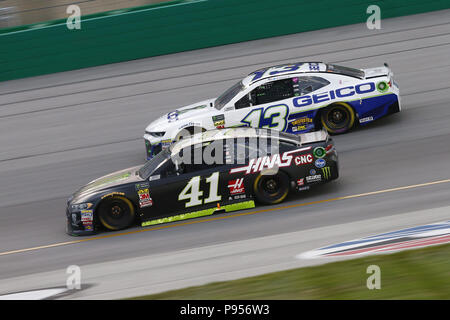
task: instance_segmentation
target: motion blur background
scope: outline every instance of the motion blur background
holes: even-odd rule
[[[83,284],[91,285],[63,298],[115,299],[135,296],[318,264],[324,260],[295,259],[298,254],[323,246],[404,228],[448,220],[450,209],[450,125],[450,0],[175,0],[171,2],[156,0],[94,0],[90,1],[42,0],[0,0],[0,295],[29,290],[65,286],[67,266],[78,265],[83,269]],[[336,182],[291,199],[284,204],[252,214],[224,215],[223,219],[155,229],[136,228],[119,236],[76,241],[64,232],[66,200],[77,188],[100,176],[145,162],[145,151],[142,136],[148,123],[175,108],[218,95],[248,73],[267,66],[295,61],[322,61],[360,68],[377,67],[388,61],[401,88],[402,112],[345,135],[334,137],[340,155],[341,177]],[[394,279],[383,282],[383,298],[411,297],[411,282],[419,282],[415,298],[437,297],[439,287],[444,287],[448,298],[448,251],[443,251],[442,260],[433,260],[429,269],[415,257],[411,259],[413,267],[396,258],[400,272],[396,274],[386,267],[381,273]],[[81,30],[68,30],[66,7],[72,4],[80,6],[82,15]],[[370,5],[379,5],[381,9],[381,29],[369,29],[366,24]],[[365,286],[365,267],[356,284],[365,291],[359,298],[374,298]],[[338,284],[330,291],[326,286],[323,292],[341,294],[349,286]],[[388,284],[402,278],[406,285],[389,289]],[[338,277],[319,272],[320,282]],[[256,294],[275,291],[255,290]],[[120,10],[141,5],[138,9]],[[323,201],[343,198],[347,200]]]
[[[168,0],[82,0],[78,1],[60,0],[0,0],[0,28],[17,26],[19,25],[37,23],[52,20],[66,18],[67,16],[66,10],[68,5],[75,4],[79,6],[83,15],[119,9],[170,1]]]

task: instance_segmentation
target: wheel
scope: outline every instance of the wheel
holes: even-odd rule
[[[254,192],[257,200],[264,204],[274,204],[282,202],[288,194],[290,189],[290,180],[288,176],[280,171],[273,175],[264,175],[260,174],[255,180],[254,185]]]
[[[130,200],[124,197],[120,196],[113,196],[103,200],[98,209],[98,216],[101,223],[104,227],[110,230],[118,230],[123,229],[129,227],[133,223],[135,218],[135,214],[134,207]]]
[[[339,102],[332,105],[324,109],[321,113],[321,122],[324,128],[331,134],[344,133],[348,131],[353,127],[355,120],[355,113],[352,107],[345,103]]]

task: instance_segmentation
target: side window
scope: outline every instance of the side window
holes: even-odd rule
[[[167,159],[160,168],[159,168],[155,171],[153,175],[158,175],[158,174],[162,177],[166,177],[174,175],[176,175],[175,165],[174,164],[172,159]]]
[[[224,145],[224,150],[225,162],[228,164],[243,164],[248,163],[249,159],[257,158],[272,154],[272,139],[248,138],[241,138],[227,139]],[[279,150],[275,147],[275,151]]]
[[[250,94],[246,94],[239,100],[235,103],[235,109],[239,109],[246,108],[252,105],[250,99]]]
[[[294,79],[290,78],[269,82],[262,85],[254,89],[251,93],[251,101],[254,105],[258,105],[277,101],[286,99],[294,96],[293,80]]]
[[[329,84],[330,82],[320,77],[312,76],[307,76],[303,77],[299,77],[295,78],[292,79],[294,83],[293,85],[294,95],[297,96],[301,96],[309,94]]]
[[[202,144],[194,145],[181,150],[177,156],[178,172],[180,174],[195,172],[212,168],[218,167],[225,164],[224,160],[223,145],[221,140],[211,142],[206,142]]]

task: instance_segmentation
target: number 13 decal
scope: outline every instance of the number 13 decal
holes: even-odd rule
[[[202,200],[201,198],[203,195],[203,191],[200,190],[200,184],[201,176],[196,176],[192,178],[181,192],[178,197],[178,201],[185,200],[189,200],[185,205],[185,207],[190,207],[203,204],[220,201],[221,197],[218,193],[219,172],[214,172],[210,177],[206,178],[206,182],[209,184],[210,188],[208,197]]]

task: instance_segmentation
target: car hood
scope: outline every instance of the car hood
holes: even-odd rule
[[[157,132],[166,131],[168,127],[175,126],[178,124],[183,125],[185,124],[187,120],[193,119],[193,120],[201,118],[206,116],[210,113],[212,115],[218,113],[216,109],[213,106],[216,98],[213,98],[195,103],[190,105],[179,108],[160,117],[151,123],[146,127],[146,131],[151,132]],[[194,127],[196,125],[200,126],[201,125],[200,121],[191,123]]]
[[[139,170],[141,166],[137,166],[118,171],[101,177],[90,182],[86,185],[78,190],[69,201],[71,201],[74,203],[79,203],[85,200],[94,194],[117,186],[129,183],[135,183],[144,181],[139,175],[137,171]]]

